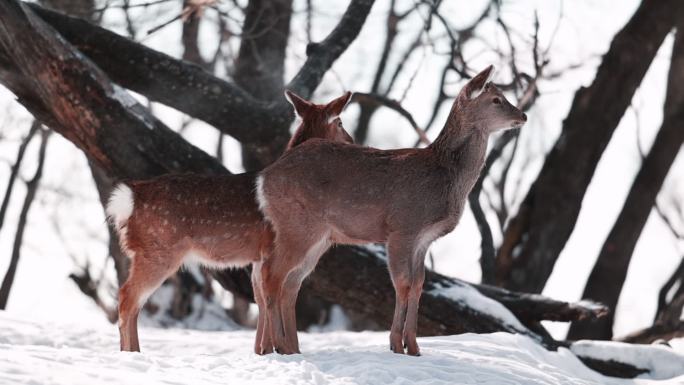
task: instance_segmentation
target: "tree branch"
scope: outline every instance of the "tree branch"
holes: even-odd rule
[[[341,20],[329,35],[322,42],[309,44],[306,49],[307,59],[301,69],[286,87],[305,98],[309,98],[322,79],[324,74],[329,70],[335,61],[351,44],[359,34],[373,5],[376,0],[351,0]]]
[[[0,310],[6,309],[6,307],[20,257],[24,233],[26,226],[29,211],[35,198],[43,171],[47,145],[49,134],[49,130],[43,130],[41,134],[41,143],[38,155],[38,165],[34,175],[31,180],[27,183],[27,191],[19,217],[9,266],[7,271],[0,286]]]
[[[26,149],[32,138],[39,129],[41,124],[38,121],[34,120],[28,133],[22,140],[18,150],[15,162],[12,164],[4,197],[1,205],[0,206],[0,229],[2,228],[13,189],[15,181],[16,181]]]
[[[102,69],[115,82],[124,87],[204,121],[241,142],[261,142],[273,139],[269,126],[289,124],[291,118],[284,100],[280,108],[260,102],[239,87],[218,78],[207,72],[197,65],[175,59],[165,54],[151,49],[105,29],[91,24],[83,20],[71,17],[30,4],[29,7],[54,28],[67,40]]]

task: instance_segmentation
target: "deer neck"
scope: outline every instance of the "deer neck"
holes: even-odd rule
[[[452,121],[452,125],[447,124],[438,137],[428,148],[432,151],[440,166],[446,168],[451,175],[451,181],[447,195],[450,202],[450,211],[459,216],[463,209],[467,197],[478,178],[484,163],[488,137],[486,130],[478,129],[478,127],[462,125],[457,121]]]
[[[434,142],[429,147],[435,154],[442,166],[448,168],[457,175],[463,176],[475,174],[475,180],[480,172],[484,162],[488,137],[485,130],[472,123],[463,122],[461,119],[450,119]]]

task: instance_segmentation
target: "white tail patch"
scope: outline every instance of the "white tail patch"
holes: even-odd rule
[[[113,223],[118,231],[123,228],[132,214],[134,209],[133,191],[125,184],[121,183],[116,186],[109,199],[106,209],[106,213],[108,217]]]
[[[108,218],[113,224],[119,236],[119,242],[122,249],[129,258],[133,260],[135,253],[127,247],[128,243],[127,238],[127,223],[134,210],[134,199],[132,190],[126,185],[122,183],[115,187],[110,197],[106,207],[106,213]]]
[[[265,215],[264,211],[266,206],[267,206],[267,201],[264,194],[263,185],[264,180],[262,175],[259,175],[256,179],[255,190],[257,203],[258,203],[259,210]]]

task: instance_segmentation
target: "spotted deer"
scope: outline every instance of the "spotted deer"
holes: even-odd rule
[[[333,244],[387,243],[388,264],[396,295],[395,309],[390,335],[390,348],[393,352],[419,355],[419,348],[416,341],[418,305],[424,279],[424,258],[429,245],[438,238],[453,230],[461,217],[467,197],[483,166],[488,137],[497,130],[523,126],[527,116],[508,102],[500,90],[488,80],[494,69],[490,66],[472,79],[456,97],[446,123],[436,140],[426,148],[416,149],[382,150],[354,145],[311,140],[291,151],[261,172],[257,180],[257,198],[260,207],[276,233],[273,254],[265,258],[261,267],[262,287],[271,337],[278,352],[298,353],[297,341],[285,337],[297,332],[293,314],[299,282],[311,272],[322,254]]]
[[[236,175],[208,176],[195,174],[165,175],[153,179],[123,183],[115,188],[105,210],[119,234],[122,248],[131,260],[129,277],[119,290],[119,324],[121,351],[140,351],[137,329],[137,319],[140,308],[158,287],[184,264],[195,262],[211,268],[241,267],[251,263],[255,264],[253,280],[255,299],[261,310],[265,307],[258,286],[261,259],[272,246],[273,235],[270,225],[264,221],[254,196],[256,173],[245,173]],[[339,116],[351,97],[349,92],[325,105],[313,104],[286,90],[285,94],[301,121],[287,146],[288,150],[314,138],[352,144],[352,139],[345,130]],[[269,333],[263,333],[265,326],[264,310],[259,311],[255,351],[260,354],[272,352]]]

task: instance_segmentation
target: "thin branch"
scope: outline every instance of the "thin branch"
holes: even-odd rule
[[[426,145],[431,143],[427,137],[424,130],[420,128],[413,117],[410,112],[403,108],[399,102],[382,95],[370,93],[362,93],[358,92],[353,95],[352,101],[362,104],[367,103],[377,106],[384,106],[397,112],[407,120],[419,137],[419,141]]]
[[[41,143],[38,154],[38,164],[34,176],[27,183],[27,191],[19,217],[9,267],[0,286],[0,310],[6,309],[9,296],[13,283],[21,253],[21,249],[29,211],[36,195],[42,175],[50,130],[43,130],[41,133]]]
[[[12,164],[7,186],[3,200],[0,206],[0,229],[3,227],[4,221],[15,182],[17,178],[26,149],[32,138],[40,127],[40,123],[36,120],[34,120],[28,133],[22,140],[18,150],[15,162]]]
[[[358,36],[373,5],[376,0],[351,0],[348,7],[340,21],[330,34],[321,43],[311,43],[306,47],[307,59],[297,74],[288,85],[289,89],[305,98],[309,98],[322,79],[324,74],[328,71],[337,58],[341,55]]]

